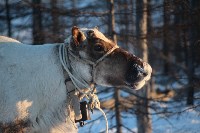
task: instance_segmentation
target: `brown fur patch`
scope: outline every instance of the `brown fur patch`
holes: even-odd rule
[[[0,123],[0,133],[23,133],[28,132],[28,131],[30,127],[30,125],[31,125],[29,120],[24,121],[20,120],[21,121],[17,121],[12,123]]]

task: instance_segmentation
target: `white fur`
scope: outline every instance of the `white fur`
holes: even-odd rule
[[[90,31],[90,30],[94,31],[94,35],[98,38],[99,38],[105,41],[105,42],[112,43],[114,43],[112,41],[105,37],[103,33],[102,33],[96,28],[89,29],[87,28],[81,28],[82,33],[83,33],[87,34],[84,32]]]
[[[99,30],[95,28],[93,29],[95,36],[96,34],[96,37],[101,39],[105,41],[105,42],[112,43],[112,41],[105,37],[104,34],[103,34],[99,31],[97,31]]]
[[[144,71],[145,71],[149,74],[145,77],[143,77],[145,78],[141,81],[137,83],[136,84],[135,89],[138,90],[142,88],[149,79],[150,81],[152,70],[151,66],[147,63],[145,62],[143,62],[144,67]]]
[[[21,44],[22,45],[15,45],[19,42],[13,43],[5,43],[0,45],[0,123],[11,123],[17,120],[24,120],[29,119],[32,125],[30,132],[45,133],[67,133],[78,132],[76,127],[69,116],[70,108],[70,104],[67,98],[66,89],[64,82],[63,70],[57,54],[57,45],[50,45],[52,44],[37,46],[33,46]]]
[[[20,42],[19,41],[12,38],[11,38],[4,36],[0,36],[0,43],[3,42],[9,42],[22,43]]]

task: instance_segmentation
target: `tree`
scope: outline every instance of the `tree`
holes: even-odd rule
[[[115,88],[114,96],[115,98],[115,113],[116,121],[117,133],[122,133],[121,123],[120,108],[119,110],[120,101],[119,103],[120,96],[120,92],[119,88]],[[112,33],[112,35],[111,35],[114,42],[117,44],[117,38],[115,30],[115,16],[114,12],[115,14],[114,5],[114,0],[110,0],[110,14],[111,18],[110,16],[111,20],[110,25]]]
[[[51,6],[51,15],[52,27],[52,31],[51,29],[52,33],[52,36],[50,35],[52,39],[53,42],[56,43],[54,42],[59,42],[59,34],[58,36],[59,32],[59,28],[60,30],[59,25],[59,17],[57,5],[57,0],[51,0],[51,4],[50,2]]]
[[[138,39],[138,47],[140,48],[140,52],[141,56],[144,61],[148,62],[148,55],[147,36],[147,9],[148,1],[146,0],[137,0],[136,3],[136,10],[137,14],[136,19],[136,31]],[[137,101],[137,121],[138,133],[151,133],[152,131],[151,118],[149,114],[149,103],[148,99],[150,94],[150,90],[149,85],[146,85],[144,88],[139,91],[138,92],[141,97],[144,97],[142,98],[138,98]]]
[[[186,64],[188,68],[188,72],[189,84],[187,95],[187,105],[194,105],[194,91],[195,73],[195,48],[195,43],[198,41],[200,33],[199,35],[199,30],[200,32],[199,23],[199,18],[196,16],[199,16],[197,12],[198,12],[200,4],[200,2],[197,0],[192,0],[190,4],[188,1],[185,1],[186,5],[187,3],[188,10],[188,14],[186,14],[189,22],[187,23],[189,24],[188,31],[188,43],[189,43],[186,47],[187,56],[186,60],[187,62]]]
[[[41,0],[32,0],[33,5],[32,20],[32,32],[33,40],[33,44],[40,44],[44,42],[43,26],[42,25],[42,13],[41,4]]]
[[[170,12],[170,0],[164,0],[164,5],[163,9],[164,7],[163,15],[164,13],[163,18],[164,23],[163,30],[163,53],[166,58],[167,59],[169,59],[169,52],[170,54],[169,50],[170,40],[169,35],[170,37],[169,33],[170,17],[169,10]],[[168,61],[168,60],[164,60],[164,74],[169,75],[169,69],[170,65]]]
[[[10,38],[12,34],[11,33],[11,15],[10,17],[11,13],[10,15],[10,9],[9,0],[5,0],[6,16],[7,24],[8,32],[7,30],[7,34]]]

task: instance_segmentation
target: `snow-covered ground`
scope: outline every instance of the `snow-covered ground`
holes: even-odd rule
[[[153,133],[199,133],[200,131],[200,113],[194,110],[189,110],[189,111],[179,114],[174,115],[170,117],[164,118],[162,118],[157,115],[153,115],[152,117],[152,121]],[[91,124],[87,124],[83,127],[79,127],[79,133],[89,133],[89,131],[92,133],[97,133],[101,132],[105,130],[105,122],[103,118],[100,119]],[[123,115],[125,115],[128,117],[122,120],[123,124],[134,132],[137,132],[137,128],[135,116],[133,115],[123,113]],[[95,110],[93,115],[92,113],[91,115],[93,120],[101,116],[101,114],[100,112]],[[111,119],[113,120],[109,120],[109,126],[112,127],[115,122],[115,118]],[[128,130],[124,128],[123,128],[123,133],[130,133],[132,132]],[[116,132],[116,128],[112,128],[114,129],[109,130],[109,133],[114,133]],[[107,116],[109,119],[112,113],[108,113]]]
[[[156,112],[152,110],[151,111],[153,133],[200,133],[200,100],[199,102],[197,98],[194,104],[199,105],[194,108],[189,106],[184,105],[187,103],[185,101],[175,102],[172,101],[172,100],[167,103],[152,102],[152,104],[154,104],[158,107],[160,107],[160,110],[164,110],[172,113],[166,114],[168,115],[158,114]],[[98,110],[94,110],[94,114],[91,114],[91,118],[92,120],[85,122],[89,124],[87,124],[83,127],[79,127],[79,133],[99,133],[103,131],[105,131],[105,121],[102,115]],[[122,115],[122,123],[129,129],[123,128],[122,129],[123,133],[137,133],[137,129],[136,118],[135,114],[131,114],[126,112],[124,112],[120,115]],[[112,111],[104,110],[106,113],[107,117],[109,121],[109,128],[111,128],[108,133],[115,133],[117,128],[113,127],[116,125],[115,117],[113,117],[115,113],[112,109]],[[110,91],[105,94],[101,94],[100,93],[99,98],[103,99],[112,96],[112,90],[113,92],[112,88]],[[90,122],[95,119],[99,118],[100,116],[101,118],[92,123]],[[194,97],[199,97],[200,93],[196,93]],[[126,93],[122,92],[122,95],[126,95]]]

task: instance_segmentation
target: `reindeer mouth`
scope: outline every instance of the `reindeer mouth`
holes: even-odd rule
[[[141,79],[133,83],[130,83],[125,81],[125,87],[130,89],[133,90],[137,90],[141,89],[145,84],[147,80],[148,82],[148,80],[144,78],[142,79]]]
[[[144,82],[146,81],[142,81],[135,83],[131,83],[125,82],[125,86],[130,89],[135,90],[139,90],[141,88],[139,86],[140,82]]]

